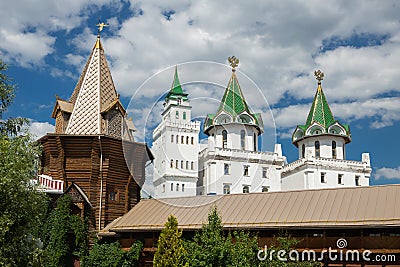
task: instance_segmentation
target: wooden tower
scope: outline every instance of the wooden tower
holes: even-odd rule
[[[101,230],[110,222],[126,213],[140,200],[140,190],[145,178],[145,164],[154,158],[146,144],[135,142],[133,134],[135,129],[131,120],[127,119],[125,109],[120,101],[114,85],[99,36],[98,36],[89,58],[69,100],[63,100],[57,97],[52,116],[56,120],[55,133],[48,134],[40,139],[43,149],[39,174],[52,179],[63,181],[63,192],[71,195],[75,204],[81,211],[89,215],[89,230]]]

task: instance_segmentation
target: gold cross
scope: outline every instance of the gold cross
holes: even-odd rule
[[[98,27],[98,35],[100,35],[100,33],[103,29],[103,27],[106,27],[110,25],[103,22],[101,24],[99,20],[99,22],[96,26]]]
[[[239,63],[239,59],[234,56],[230,56],[232,57],[228,57],[228,62],[229,60],[230,66],[231,66],[233,71],[235,71],[236,66],[237,67]]]
[[[318,83],[322,83],[320,82],[322,81],[324,77],[324,73],[320,70],[316,70],[314,73],[314,75],[318,81]]]

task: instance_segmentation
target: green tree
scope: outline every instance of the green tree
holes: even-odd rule
[[[86,255],[87,250],[88,238],[87,239],[88,234],[87,227],[80,217],[71,213],[72,200],[70,195],[64,195],[57,200],[57,207],[51,211],[43,228],[42,235],[42,239],[44,244],[47,266],[55,267],[62,266],[70,266],[72,263],[73,256],[80,257]]]
[[[251,236],[251,234],[242,230],[233,232],[233,238],[230,233],[227,238],[226,245],[227,249],[226,262],[225,266],[248,267],[253,267],[258,265],[259,261],[257,257],[258,249],[259,251],[258,245],[258,241],[257,236]]]
[[[170,215],[159,237],[158,242],[157,250],[154,256],[153,266],[158,267],[176,267],[185,266],[184,261],[184,251],[183,242],[181,238],[183,232],[178,230],[178,222],[176,218],[172,215]]]
[[[271,245],[271,247],[267,249],[267,253],[268,257],[265,260],[261,261],[259,266],[272,267],[318,267],[322,265],[318,262],[312,261],[293,261],[287,260],[289,261],[283,261],[278,258],[277,251],[283,250],[286,253],[280,257],[284,257],[288,258],[288,255],[291,250],[295,249],[296,245],[300,242],[298,239],[292,237],[287,233],[280,233],[276,238],[276,244]],[[273,250],[276,253],[272,253]]]
[[[14,99],[15,86],[11,84],[6,72],[7,67],[0,59],[0,194],[1,198],[0,205],[0,266],[32,266],[36,260],[37,252],[41,246],[41,242],[38,238],[38,229],[45,213],[46,209],[46,197],[43,193],[39,193],[30,181],[36,174],[38,154],[40,150],[29,134],[25,131],[21,131],[28,120],[20,118],[3,120],[3,115]]]
[[[186,242],[186,256],[190,266],[226,266],[227,247],[226,240],[223,234],[223,230],[220,216],[218,214],[217,208],[213,207],[208,216],[208,223],[203,225],[201,231],[195,233],[195,236],[193,237],[193,241]]]
[[[138,266],[140,256],[140,252],[144,245],[139,241],[135,241],[128,252],[123,251],[120,246],[119,242],[110,243],[99,244],[101,243],[96,243],[91,250],[88,256],[82,258],[81,266],[84,267],[133,267]]]

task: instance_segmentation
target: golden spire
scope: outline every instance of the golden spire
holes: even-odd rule
[[[239,59],[234,56],[230,56],[232,57],[228,57],[228,61],[229,61],[231,68],[232,66],[232,71],[235,72],[235,68],[237,67],[239,63]]]
[[[318,81],[318,85],[321,85],[321,81],[322,81],[324,77],[324,73],[320,70],[316,70],[314,73],[314,75]]]

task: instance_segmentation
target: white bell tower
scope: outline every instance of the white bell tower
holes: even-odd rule
[[[165,98],[164,106],[164,110],[162,114],[162,122],[153,130],[153,142],[152,151],[155,157],[154,166],[153,182],[155,189],[155,198],[194,196],[196,195],[196,185],[198,177],[198,163],[199,141],[200,121],[191,121],[191,108],[189,99],[187,94],[183,92],[178,76],[177,67],[175,67],[175,72],[173,82],[170,90]]]

